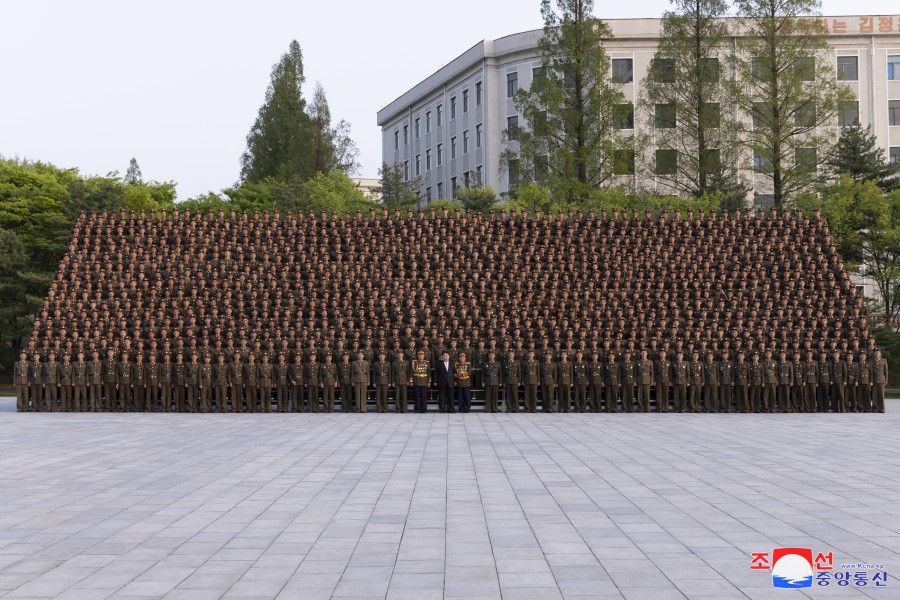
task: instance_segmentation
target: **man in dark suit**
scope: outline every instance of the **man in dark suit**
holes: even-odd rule
[[[444,352],[437,364],[435,372],[438,391],[439,412],[455,412],[452,402],[453,396],[453,365],[450,361],[450,353]]]

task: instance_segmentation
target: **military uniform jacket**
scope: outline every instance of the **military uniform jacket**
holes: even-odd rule
[[[619,386],[621,381],[621,369],[618,362],[608,362],[604,364],[604,381],[606,386]]]
[[[115,383],[118,385],[131,385],[133,372],[131,363],[116,363],[116,379]]]
[[[532,360],[532,361],[527,360],[522,363],[522,377],[524,385],[536,385],[540,383],[540,364],[536,361]]]
[[[255,363],[248,363],[243,366],[243,373],[245,385],[252,387],[258,386],[259,382],[259,369],[258,371],[259,364]]]
[[[621,381],[623,385],[634,385],[636,378],[636,364],[630,360],[626,360],[620,363],[621,373]]]
[[[411,364],[411,376],[413,380],[413,385],[421,387],[427,386],[429,382],[429,362],[424,360],[422,361],[414,360]]]
[[[704,372],[704,384],[710,386],[719,386],[719,365],[715,362],[707,362],[703,364]]]
[[[846,362],[842,360],[832,361],[830,365],[831,382],[834,384],[842,385],[846,382],[847,376],[847,366]]]
[[[73,363],[73,384],[77,386],[83,386],[87,384],[87,363],[82,361]]]
[[[30,365],[28,361],[16,361],[14,368],[13,384],[18,385],[27,385],[29,381],[29,375]]]
[[[468,388],[472,386],[472,379],[473,365],[468,362],[464,363],[457,363],[453,365],[453,373],[457,387]]]
[[[489,361],[483,364],[482,371],[483,382],[485,386],[499,386],[501,378],[501,366],[499,362],[495,361]]]
[[[260,363],[258,366],[258,382],[260,387],[266,388],[270,388],[274,387],[274,371],[272,363]]]
[[[830,375],[831,373],[831,366],[830,361],[819,361],[818,366],[818,383],[821,385],[827,385],[831,383]]]
[[[555,363],[551,362],[542,362],[540,365],[540,383],[543,385],[552,385],[557,383],[557,367]]]
[[[408,385],[408,381],[410,377],[409,372],[409,363],[402,359],[402,355],[391,363],[391,374],[392,384],[399,386],[403,386]]]
[[[199,384],[200,388],[207,388],[212,387],[213,377],[213,365],[203,363],[199,368],[198,376]]]
[[[813,384],[818,383],[818,371],[819,369],[817,361],[804,361],[803,364],[804,381],[808,384]]]
[[[288,366],[288,383],[291,385],[295,385],[299,386],[304,384],[304,365],[295,363]]]
[[[117,362],[108,360],[102,360],[103,366],[104,379],[106,383],[116,383]]]
[[[520,384],[522,377],[520,363],[517,361],[507,361],[503,363],[502,370],[502,381],[504,385],[516,385]]]
[[[749,384],[751,376],[750,364],[746,362],[734,362],[735,378],[736,385],[745,385]]]
[[[98,360],[99,361],[91,361],[87,363],[87,380],[90,385],[101,385],[103,382],[103,362]]]
[[[74,371],[74,365],[70,362],[62,362],[59,367],[60,385],[68,386],[72,385],[73,381]]]
[[[187,365],[184,363],[175,363],[173,366],[173,370],[174,382],[176,386],[185,386],[187,382]]]
[[[719,384],[725,386],[730,386],[734,381],[734,362],[730,360],[723,360],[718,363],[719,369]]]
[[[369,385],[369,362],[364,360],[362,361],[358,361],[351,363],[352,375],[351,374],[353,384],[360,384]]]
[[[386,362],[375,362],[373,366],[373,383],[376,385],[389,385],[391,382],[391,367],[390,363],[385,361]]]
[[[132,363],[132,384],[142,386],[146,385],[147,365],[143,363]]]
[[[244,371],[242,363],[237,360],[228,364],[230,385],[240,387],[243,383],[243,377]]]
[[[215,386],[222,387],[229,385],[229,379],[230,369],[227,363],[218,364],[218,363],[213,366],[213,378]]]
[[[672,377],[671,372],[672,371],[671,364],[668,360],[658,360],[654,362],[654,379],[657,385],[662,386],[667,386],[671,380]]]
[[[43,364],[39,362],[32,362],[31,367],[29,371],[29,381],[32,385],[43,384]]]
[[[876,385],[886,384],[888,379],[888,369],[887,360],[884,358],[874,360],[873,365],[873,383],[878,384]]]
[[[805,372],[803,362],[796,361],[791,363],[792,367],[793,375],[793,384],[799,386],[805,384]]]
[[[763,368],[763,382],[765,385],[778,384],[777,362],[773,360],[767,360],[762,362]]]
[[[290,382],[290,369],[291,365],[279,362],[274,365],[274,377],[276,386],[282,387],[283,386],[288,386]]]
[[[588,364],[588,375],[590,383],[595,386],[603,384],[605,375],[604,363],[600,362],[593,362]]]
[[[342,361],[336,365],[338,374],[338,380],[341,385],[352,385],[352,362],[345,363]]]
[[[185,371],[185,381],[188,386],[198,385],[199,381],[200,371],[200,364],[192,362],[186,364]]]
[[[560,362],[556,364],[557,369],[558,383],[561,386],[571,386],[573,382],[573,363],[568,361],[564,362]]]
[[[324,363],[319,366],[319,379],[322,384],[327,387],[334,387],[338,380],[337,366],[333,363]]]
[[[146,365],[147,371],[147,385],[154,387],[158,387],[160,380],[160,375],[161,365],[158,363],[149,363]]]
[[[582,361],[573,363],[573,378],[575,386],[583,386],[588,385],[589,381],[588,364]]]
[[[653,384],[654,376],[654,367],[653,362],[649,359],[640,359],[635,363],[636,371],[637,383],[643,385],[649,385]]]
[[[689,385],[698,386],[702,385],[704,378],[704,366],[702,362],[696,362],[692,361],[688,363],[689,365]]]
[[[867,362],[858,363],[859,371],[859,385],[869,385],[872,380],[872,373],[871,364]]]
[[[859,363],[854,362],[847,364],[847,384],[850,386],[855,386],[858,384],[860,371],[859,367]]]
[[[793,385],[793,368],[791,363],[787,361],[781,362],[780,360],[777,366],[777,376],[779,385]]]
[[[319,369],[320,365],[317,363],[309,363],[304,366],[304,382],[306,385],[317,386],[319,385]]]
[[[763,369],[763,364],[758,362],[756,363],[750,363],[749,367],[750,377],[750,384],[755,386],[759,386],[763,385],[764,378]]]

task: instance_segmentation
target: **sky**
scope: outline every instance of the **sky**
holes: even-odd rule
[[[356,0],[331,1],[217,0],[29,0],[24,2],[4,1],[2,9],[4,30],[0,38],[0,56],[4,56],[0,84],[0,155],[76,167],[84,174],[124,173],[132,156],[138,160],[145,180],[176,181],[179,200],[228,187],[239,179],[239,159],[246,146],[246,136],[263,101],[271,70],[294,38],[301,44],[307,81],[303,93],[309,100],[316,80],[324,86],[334,120],[347,119],[360,152],[360,177],[376,177],[381,155],[381,135],[375,119],[378,110],[479,41],[542,27],[540,0]],[[658,17],[669,5],[668,0],[637,0],[625,3],[597,0],[595,14],[602,18]],[[898,6],[890,0],[823,0],[823,14],[894,14]]]

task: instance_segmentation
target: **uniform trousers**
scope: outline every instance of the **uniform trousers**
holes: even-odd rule
[[[85,412],[87,409],[87,388],[85,384],[73,385],[73,398],[74,410],[81,412]]]
[[[506,411],[507,413],[514,412],[518,412],[519,408],[518,384],[507,384],[505,387],[505,395]]]
[[[495,384],[490,384],[485,386],[485,412],[492,413],[497,412],[499,391],[499,386]]]
[[[362,383],[354,384],[354,392],[356,408],[356,412],[366,413],[367,407],[367,385]]]
[[[323,388],[323,408],[324,412],[329,413],[334,413],[335,393],[335,389],[334,385],[328,385],[326,384]]]
[[[382,413],[387,412],[388,404],[389,388],[389,384],[378,384],[375,386],[376,406],[377,412]]]
[[[549,413],[554,412],[554,388],[552,384],[541,384],[541,406],[542,412]]]
[[[537,402],[538,384],[524,384],[524,402],[525,412],[530,413],[535,413],[536,411]]]
[[[651,384],[642,383],[637,385],[637,398],[638,410],[641,412],[649,412],[650,404],[650,392]]]
[[[560,385],[558,389],[558,411],[568,413],[571,409],[571,386],[567,385]]]
[[[417,413],[423,413],[427,412],[427,394],[428,390],[427,386],[421,386],[417,385],[413,387],[413,391],[414,411]]]

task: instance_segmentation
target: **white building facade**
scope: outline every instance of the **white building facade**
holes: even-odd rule
[[[500,170],[499,158],[504,149],[516,150],[515,142],[503,143],[503,133],[511,123],[524,126],[512,99],[517,89],[529,86],[541,62],[537,46],[543,30],[533,30],[494,40],[481,41],[379,111],[376,119],[382,130],[383,162],[402,164],[408,178],[422,177],[421,194],[424,201],[455,198],[457,189],[476,180],[502,194],[510,190],[509,174]],[[858,120],[863,126],[871,125],[889,160],[900,162],[900,15],[816,17],[828,29],[829,53],[839,80],[853,91],[858,101],[842,108],[834,126],[849,125]],[[659,19],[606,20],[614,36],[604,44],[611,61],[611,75],[627,81],[620,87],[627,101],[638,107],[642,84],[657,46],[661,23]],[[769,197],[759,177],[747,166],[741,173],[763,207]],[[636,110],[633,127],[652,132],[652,116]],[[636,174],[643,181],[656,180],[654,172]],[[726,45],[735,48],[736,38]]]

